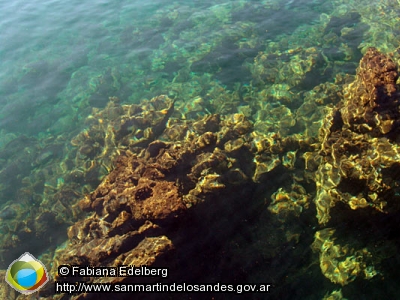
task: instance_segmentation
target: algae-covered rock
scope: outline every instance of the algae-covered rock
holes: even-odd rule
[[[319,154],[323,161],[320,165],[316,174],[317,194],[315,201],[317,208],[317,216],[320,223],[325,224],[329,221],[331,208],[339,201],[348,205],[351,209],[366,208],[374,208],[382,212],[395,211],[399,210],[398,199],[399,187],[397,183],[399,176],[395,170],[399,167],[400,149],[398,137],[400,114],[396,81],[398,77],[396,66],[390,58],[371,48],[367,52],[360,63],[355,80],[344,89],[343,100],[327,114],[320,132],[322,147]]]
[[[115,167],[94,192],[82,199],[79,203],[81,209],[92,214],[82,220],[77,222],[68,229],[69,242],[66,248],[60,248],[56,255],[53,271],[61,264],[80,264],[87,263],[94,266],[116,266],[120,264],[152,265],[168,265],[165,259],[173,249],[184,242],[176,243],[171,240],[180,232],[170,231],[170,227],[183,226],[188,222],[185,218],[189,210],[197,210],[201,203],[213,202],[218,207],[238,200],[236,188],[246,190],[245,185],[251,182],[252,168],[247,167],[245,162],[252,159],[251,143],[247,142],[252,126],[243,116],[237,115],[222,119],[216,115],[211,115],[197,121],[184,124],[175,123],[173,127],[179,126],[187,132],[183,135],[171,135],[169,124],[163,135],[164,139],[182,137],[182,140],[168,141],[155,140],[144,147],[135,147],[130,150],[119,148],[120,153],[115,162]],[[90,278],[94,282],[108,282],[107,279]],[[110,279],[114,282],[128,280],[122,277]]]
[[[399,110],[399,95],[396,83],[399,76],[396,65],[391,58],[378,52],[375,48],[369,48],[360,62],[357,72],[356,80],[345,88],[343,106],[340,110],[344,125],[351,130],[358,133],[367,133],[371,136],[376,137],[385,135],[389,133],[394,134],[398,131],[400,113]]]
[[[372,255],[366,248],[359,250],[352,249],[347,245],[343,246],[339,244],[335,243],[335,239],[333,237],[335,230],[330,228],[326,228],[315,233],[315,239],[311,247],[314,251],[319,253],[320,267],[324,276],[334,283],[342,285],[346,285],[353,281],[358,277],[363,277],[366,279],[370,279],[378,274],[377,273],[372,263]]]
[[[306,210],[309,206],[310,196],[302,186],[298,184],[292,184],[290,193],[283,188],[279,188],[271,197],[272,201],[268,208],[271,212],[277,214],[284,219],[288,214],[292,214],[298,217],[302,212],[305,208]]]
[[[289,91],[290,88],[299,87],[308,87],[313,84],[310,80],[311,77],[319,72],[319,68],[323,65],[323,59],[321,55],[315,47],[305,48],[299,47],[294,49],[290,49],[282,53],[269,53],[261,52],[255,59],[251,71],[254,79],[259,82],[271,84],[271,98],[284,99],[284,102],[288,102],[291,97]]]

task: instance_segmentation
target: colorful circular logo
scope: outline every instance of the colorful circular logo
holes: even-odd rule
[[[19,258],[12,263],[7,270],[5,279],[7,283],[17,291],[24,294],[30,294],[35,292],[45,285],[49,281],[47,271],[44,265],[32,255],[30,253],[26,252]]]

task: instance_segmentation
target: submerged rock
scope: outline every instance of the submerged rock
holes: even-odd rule
[[[247,142],[246,136],[252,129],[251,124],[244,117],[236,116],[222,120],[216,114],[194,122],[178,125],[186,133],[183,140],[173,142],[157,140],[150,143],[140,151],[120,150],[120,154],[115,162],[115,168],[92,193],[80,201],[79,205],[83,210],[92,213],[85,219],[77,222],[68,229],[69,245],[58,251],[53,268],[54,273],[60,264],[81,264],[88,263],[94,266],[116,266],[122,263],[127,264],[152,266],[157,265],[168,265],[165,259],[171,255],[174,248],[184,243],[187,227],[191,223],[187,218],[188,210],[204,210],[200,204],[213,202],[216,206],[213,215],[226,205],[238,205],[234,203],[246,199],[241,196],[248,189],[245,185],[251,182],[251,168],[242,170],[240,161],[251,158],[251,144]],[[115,282],[128,280],[127,278],[90,278],[94,282]],[[227,146],[228,141],[242,139],[244,142],[236,147]],[[167,127],[164,138],[173,137]],[[201,213],[206,216],[210,213],[206,210]],[[236,189],[244,191],[237,194]],[[227,190],[227,186],[236,188]],[[180,229],[170,231],[176,227]]]
[[[393,61],[388,57],[371,48],[366,53],[360,63],[355,80],[345,88],[343,100],[328,114],[320,131],[322,146],[320,153],[322,161],[316,174],[317,194],[315,201],[319,223],[326,224],[331,216],[330,210],[339,202],[347,204],[351,209],[366,208],[374,208],[383,212],[396,211],[400,208],[398,204],[400,188],[398,184],[400,177],[396,170],[399,166],[400,150],[398,135],[400,130],[399,123],[400,119],[399,98],[396,82],[398,77],[397,68]]]

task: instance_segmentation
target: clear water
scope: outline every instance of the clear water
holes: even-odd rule
[[[202,97],[206,102],[206,110],[193,114],[185,108],[186,117],[193,118],[211,113],[235,113],[248,104],[243,97],[237,103],[238,107],[225,110],[222,105],[212,101],[216,85],[226,93],[240,92],[244,95],[269,89],[274,84],[256,72],[255,58],[262,52],[268,54],[275,53],[282,59],[282,54],[290,55],[302,48],[314,49],[323,56],[322,67],[327,69],[323,76],[312,75],[292,92],[305,93],[320,83],[333,82],[339,73],[354,75],[359,61],[368,46],[373,46],[385,53],[394,52],[400,43],[399,20],[400,5],[399,1],[335,0],[206,1],[136,1],[54,1],[41,0],[25,1],[0,1],[0,217],[3,223],[1,233],[21,241],[0,245],[3,254],[2,269],[23,252],[31,251],[36,255],[50,253],[65,240],[67,223],[62,225],[46,247],[17,235],[25,225],[14,224],[35,215],[40,207],[53,208],[47,188],[56,188],[63,184],[62,167],[57,175],[48,173],[50,163],[60,165],[71,149],[71,139],[87,127],[84,120],[96,109],[104,108],[112,95],[118,97],[123,104],[130,104],[162,94],[183,102]],[[275,258],[259,249],[269,246],[268,239],[274,239],[274,234],[267,225],[265,231],[249,234],[241,221],[236,241],[240,246],[239,252],[254,251],[253,260],[247,262],[225,257],[220,258],[232,269],[237,268],[237,277],[256,282],[272,282],[278,289],[270,295],[270,299],[319,299],[335,290],[341,289],[344,297],[350,299],[376,299],[380,293],[396,299],[397,291],[395,285],[399,258],[389,250],[381,255],[393,261],[393,267],[384,266],[389,273],[371,281],[361,280],[343,287],[331,283],[319,273],[318,262],[308,266],[310,259],[295,260],[303,250],[306,257],[314,255],[309,250],[316,224],[315,220],[307,224],[297,224],[306,234],[299,240],[288,238]],[[95,187],[93,182],[89,185],[82,183],[72,200],[76,201]],[[262,228],[266,216],[251,216],[249,228]],[[210,266],[204,278],[219,280],[224,277]],[[289,105],[294,112],[301,106],[304,96]],[[359,287],[370,284],[367,293],[357,296]],[[282,76],[280,84],[290,83],[292,79]],[[28,205],[34,207],[30,213],[25,210]],[[288,275],[297,273],[298,280]],[[282,134],[297,133],[289,130]],[[225,247],[230,241],[222,241]],[[39,178],[41,183],[31,181]]]

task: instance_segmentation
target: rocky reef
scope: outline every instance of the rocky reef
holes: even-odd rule
[[[6,201],[0,211],[0,218],[2,222],[0,230],[1,254],[1,261],[11,261],[16,248],[25,243],[29,243],[32,251],[42,251],[45,246],[64,238],[66,228],[75,222],[82,213],[77,204],[78,200],[90,191],[94,190],[99,184],[104,176],[110,172],[113,161],[118,156],[120,151],[146,145],[155,139],[164,129],[167,121],[173,110],[173,101],[167,97],[161,96],[143,102],[139,105],[119,105],[118,98],[112,97],[106,107],[102,110],[94,109],[92,114],[88,116],[85,122],[88,127],[67,142],[64,136],[43,140],[21,136],[9,142],[0,152],[1,162],[3,168],[0,172],[0,179],[3,184],[0,188],[0,194]],[[36,242],[39,237],[42,243]]]
[[[7,237],[14,237],[10,250],[18,244],[21,237],[55,235],[55,231],[43,230],[56,222],[64,226],[73,224],[67,230],[68,240],[51,254],[41,257],[49,268],[53,280],[74,280],[57,276],[57,269],[61,264],[117,267],[121,265],[168,267],[171,275],[168,281],[197,280],[215,264],[225,273],[208,280],[264,282],[266,274],[276,284],[274,297],[279,297],[285,288],[277,285],[285,278],[287,286],[295,288],[298,280],[306,281],[311,271],[321,284],[328,280],[331,293],[326,293],[323,299],[343,299],[342,292],[337,286],[357,286],[362,279],[374,282],[388,271],[386,263],[394,254],[398,243],[396,239],[381,240],[380,236],[391,235],[397,228],[393,221],[399,212],[399,141],[398,137],[399,104],[397,67],[391,58],[371,47],[361,60],[355,76],[338,76],[335,84],[319,84],[305,95],[305,100],[292,116],[299,127],[292,134],[284,136],[261,125],[243,113],[225,114],[199,114],[196,118],[186,119],[184,106],[163,95],[131,105],[121,105],[118,98],[112,97],[104,109],[95,109],[85,122],[88,127],[71,139],[72,150],[63,159],[63,168],[68,171],[63,180],[82,184],[92,191],[73,203],[71,211],[66,210],[67,198],[74,199],[86,193],[81,189],[72,194],[71,187],[57,177],[45,187],[47,197],[55,196],[61,205],[36,213],[34,231],[22,235],[23,229],[10,226],[17,213],[20,218],[24,211],[17,203],[6,206],[0,214],[7,227]],[[143,282],[141,278],[88,276],[81,280],[94,283]],[[37,153],[36,164],[48,164],[49,170],[56,148],[45,148]],[[54,295],[49,287],[40,293],[46,299],[64,299],[65,295]],[[273,267],[270,272],[256,271],[276,261],[280,261],[280,273]],[[71,299],[97,299],[95,294],[76,294]],[[290,262],[301,260],[302,267],[296,268]],[[231,268],[237,264],[242,265],[242,272]],[[147,278],[144,282],[157,282],[158,278]],[[205,254],[212,263],[203,264]],[[32,183],[37,174],[31,172]],[[343,86],[343,91],[338,93],[338,86]],[[13,294],[8,288],[3,293]],[[49,203],[43,200],[41,208]]]
[[[113,130],[118,152],[113,169],[95,190],[79,202],[79,207],[90,215],[68,229],[69,242],[56,253],[52,271],[55,276],[59,264],[106,266],[130,265],[171,266],[176,274],[181,274],[175,263],[180,260],[178,254],[188,247],[187,236],[191,234],[190,220],[195,216],[210,222],[218,214],[225,214],[246,204],[245,195],[252,195],[253,199],[265,199],[265,193],[253,192],[268,182],[277,192],[269,193],[268,212],[276,217],[276,221],[268,221],[265,226],[269,230],[278,223],[282,224],[282,234],[288,242],[298,244],[303,234],[289,223],[297,219],[310,222],[313,194],[318,223],[334,225],[351,217],[351,210],[364,208],[366,216],[375,211],[393,213],[397,211],[396,201],[388,202],[388,198],[397,197],[396,176],[387,170],[396,170],[397,142],[396,138],[398,104],[396,67],[392,60],[374,49],[369,49],[361,61],[357,74],[352,82],[345,85],[341,100],[328,110],[320,129],[319,142],[313,138],[303,138],[297,134],[284,138],[276,134],[266,134],[254,129],[253,125],[242,113],[223,116],[213,114],[194,120],[178,120],[179,112],[173,113],[173,102],[163,96],[152,99],[149,103],[156,103],[160,98],[166,104],[159,115],[163,126],[152,139],[137,143]],[[334,284],[347,285],[359,277],[370,280],[379,274],[377,267],[386,257],[370,247],[374,241],[362,236],[361,241],[338,239],[340,226],[319,229],[315,234],[311,249],[317,254],[321,273]],[[107,126],[97,127],[110,107],[126,116],[129,112],[112,99],[110,104],[94,116],[97,120],[88,132]],[[314,89],[314,95],[320,93],[321,105],[334,88],[323,85]],[[91,282],[121,282],[127,278],[85,278]],[[116,115],[109,120],[113,128],[123,128],[119,124],[128,118]],[[284,174],[283,178],[273,183],[274,174]],[[263,255],[274,257],[275,253],[265,249]],[[338,202],[348,206],[347,212]],[[255,213],[251,207],[246,213]],[[331,295],[340,295],[340,289]],[[74,299],[87,299],[80,295]],[[381,246],[392,248],[390,243]],[[379,230],[379,224],[375,224],[375,230]]]
[[[399,130],[399,97],[397,85],[398,74],[396,65],[390,58],[380,53],[375,48],[370,48],[361,60],[355,80],[344,88],[343,99],[327,116],[321,129],[321,149],[319,153],[321,161],[316,176],[317,189],[316,204],[319,223],[326,224],[330,218],[330,210],[339,202],[347,204],[351,209],[366,208],[373,208],[382,212],[399,211],[399,176],[397,170],[399,166],[399,141],[398,136]]]
[[[335,232],[335,230],[331,228],[326,228],[316,232],[314,241],[311,247],[314,251],[319,253],[320,266],[322,274],[335,284],[346,285],[353,281],[358,277],[361,277],[365,279],[370,279],[377,275],[377,272],[374,268],[372,255],[366,248],[357,250],[346,245],[335,244],[335,238],[331,238]]]
[[[181,278],[183,270],[176,265],[181,259],[177,253],[188,252],[194,242],[186,240],[193,234],[193,219],[202,219],[198,222],[209,224],[209,230],[218,230],[213,239],[226,234],[230,235],[233,228],[221,228],[224,219],[217,216],[234,213],[243,205],[251,207],[255,204],[248,203],[248,195],[254,194],[255,182],[268,182],[269,173],[278,167],[292,171],[295,165],[297,152],[302,153],[310,148],[292,139],[284,139],[278,136],[263,137],[260,133],[253,132],[253,126],[244,115],[238,114],[223,117],[213,114],[194,121],[180,121],[171,117],[162,134],[155,140],[142,147],[127,147],[122,150],[114,163],[115,167],[105,178],[96,190],[79,202],[79,207],[90,214],[85,219],[77,222],[68,229],[69,243],[57,251],[51,273],[55,275],[60,264],[103,266],[133,265],[162,266],[172,268],[175,278]],[[86,278],[92,282],[115,282],[133,280],[121,277],[119,278]],[[285,210],[280,204],[275,204],[276,210]],[[299,185],[299,193],[307,193]],[[73,299],[88,299],[82,295]],[[299,147],[297,151],[290,150]],[[204,243],[210,243],[207,238]],[[247,214],[246,210],[241,212]]]
[[[57,265],[68,264],[101,266],[140,265],[170,268],[168,281],[250,283],[272,283],[271,299],[290,299],[289,294],[300,298],[345,299],[366,288],[372,297],[400,273],[392,265],[399,247],[399,138],[398,46],[399,8],[391,0],[365,5],[362,0],[334,0],[332,7],[323,1],[313,1],[311,10],[307,1],[239,1],[228,4],[224,1],[188,6],[178,3],[162,6],[146,20],[132,18],[123,2],[116,22],[100,22],[84,40],[75,41],[76,48],[58,44],[52,58],[36,56],[36,50],[21,56],[22,73],[4,73],[7,80],[0,83],[5,102],[0,111],[3,116],[0,133],[0,270],[17,257],[16,250],[26,248],[45,263],[54,280],[76,280],[57,276]],[[50,283],[39,295],[45,299],[98,299],[98,294],[56,295]],[[87,278],[87,282],[139,282],[137,278]],[[1,286],[0,299],[16,299],[16,293],[7,286]],[[283,8],[286,19],[276,18]],[[201,299],[204,294],[186,297]]]
[[[315,175],[317,190],[315,200],[318,221],[321,225],[332,224],[343,230],[343,224],[351,224],[348,219],[356,217],[360,223],[355,227],[369,229],[380,235],[387,235],[387,220],[395,217],[399,212],[399,155],[400,151],[399,138],[399,96],[397,83],[398,69],[392,59],[373,48],[369,48],[360,62],[354,81],[344,87],[343,98],[327,115],[320,130],[321,149],[315,155],[315,160],[319,165]],[[379,251],[376,245],[383,242],[364,234],[360,235],[352,240],[346,239],[349,245],[368,245],[369,250],[351,248],[347,246],[335,245],[333,236],[335,231],[330,227],[317,232],[312,248],[319,253],[321,272],[333,282],[343,285],[353,281],[360,276],[368,279],[378,275],[373,265],[380,265],[382,256],[368,251]],[[385,242],[385,247],[392,248],[395,244],[390,239]],[[354,230],[354,225],[349,225],[348,233]],[[357,214],[351,213],[352,210],[359,210]],[[389,250],[386,255],[391,255]]]

